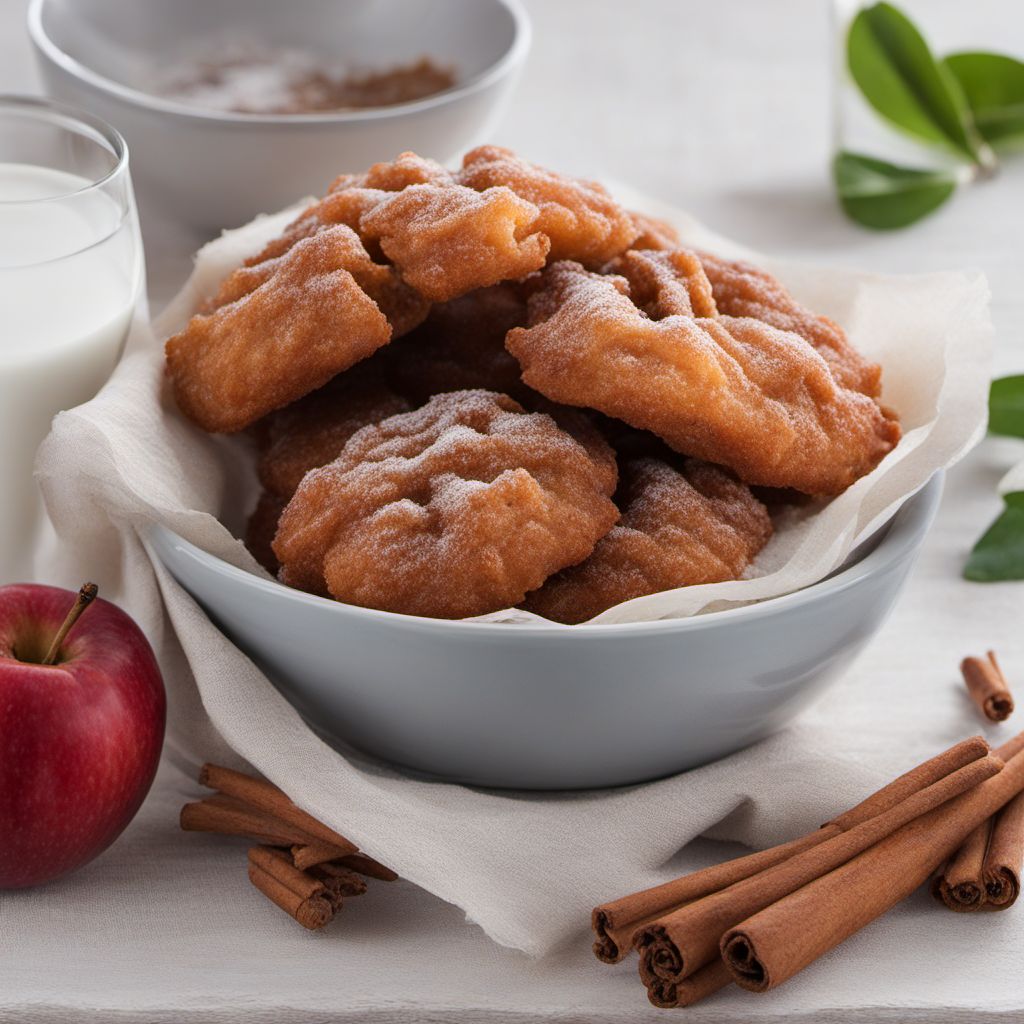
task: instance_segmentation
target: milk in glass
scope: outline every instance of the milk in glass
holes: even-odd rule
[[[3,468],[3,496],[0,500],[0,584],[29,578],[31,555],[42,514],[32,469],[35,454],[56,413],[92,398],[109,376],[119,358],[140,287],[141,269],[134,216],[103,190],[91,188],[92,181],[66,171],[31,164],[0,162],[0,464]]]

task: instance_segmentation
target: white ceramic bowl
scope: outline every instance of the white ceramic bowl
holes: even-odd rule
[[[566,628],[502,625],[418,618],[345,605],[290,589],[233,567],[159,527],[149,537],[158,558],[228,636],[249,655],[319,732],[417,772],[448,780],[498,787],[556,789],[622,785],[666,775],[727,755],[780,729],[842,673],[886,619],[936,511],[942,488],[941,474],[905,503],[854,562],[827,579],[795,593],[756,604],[681,620]]]
[[[488,137],[530,48],[529,23],[517,0],[290,0],[286,3],[211,0],[32,0],[27,22],[46,87],[52,95],[103,117],[121,131],[130,146],[134,180],[144,214],[154,204],[181,222],[208,231],[245,223],[258,213],[279,210],[315,188],[323,190],[338,173],[358,170],[409,149],[445,162]],[[428,56],[457,70],[456,87],[416,102],[378,109],[299,115],[243,115],[201,109],[151,95],[144,90],[153,69],[233,27],[263,44],[301,49],[363,68],[387,68]]]

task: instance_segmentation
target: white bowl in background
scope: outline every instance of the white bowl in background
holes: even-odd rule
[[[417,772],[449,781],[522,789],[568,789],[629,784],[670,774],[720,758],[779,730],[847,669],[886,618],[900,591],[937,508],[943,486],[939,473],[843,568],[826,579],[794,593],[755,604],[678,620],[566,627],[515,625],[420,618],[351,606],[304,593],[235,568],[159,526],[150,530],[149,545],[170,573],[320,733]]]
[[[29,31],[48,93],[104,118],[120,130],[130,146],[134,180],[143,214],[151,204],[183,223],[206,231],[241,225],[259,213],[281,209],[314,189],[323,190],[338,173],[360,170],[410,149],[445,162],[487,137],[513,86],[530,47],[529,21],[517,0],[290,0],[286,3],[254,3],[243,0],[31,0],[28,16]],[[233,26],[264,45],[299,49],[364,68],[389,68],[428,56],[457,70],[454,88],[414,102],[389,107],[298,115],[238,114],[190,106],[145,92],[152,69],[229,32]]]

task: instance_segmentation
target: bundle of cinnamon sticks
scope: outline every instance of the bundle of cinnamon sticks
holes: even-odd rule
[[[652,1004],[663,1008],[687,1006],[732,983],[755,992],[772,990],[912,893],[981,828],[987,829],[982,860],[986,878],[998,876],[1017,894],[1024,844],[1024,733],[993,752],[980,736],[964,741],[908,772],[818,830],[783,845],[733,860],[602,905],[593,910],[594,952],[604,963],[619,963],[633,948],[639,953],[639,974]]]
[[[366,890],[365,877],[386,881],[397,880],[397,873],[359,851],[356,845],[297,806],[276,785],[212,763],[203,765],[198,782],[218,792],[211,797],[184,805],[179,818],[183,830],[242,836],[260,841],[248,851],[249,879],[256,888],[304,927],[314,930],[324,927],[339,912],[346,897],[362,895]]]

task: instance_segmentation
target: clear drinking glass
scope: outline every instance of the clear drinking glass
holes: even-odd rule
[[[104,121],[60,104],[39,99],[0,96],[0,464],[3,468],[3,494],[0,500],[0,584],[30,577],[32,552],[44,516],[32,472],[35,453],[55,414],[90,399],[105,382],[119,359],[144,278],[142,249],[124,139]]]

